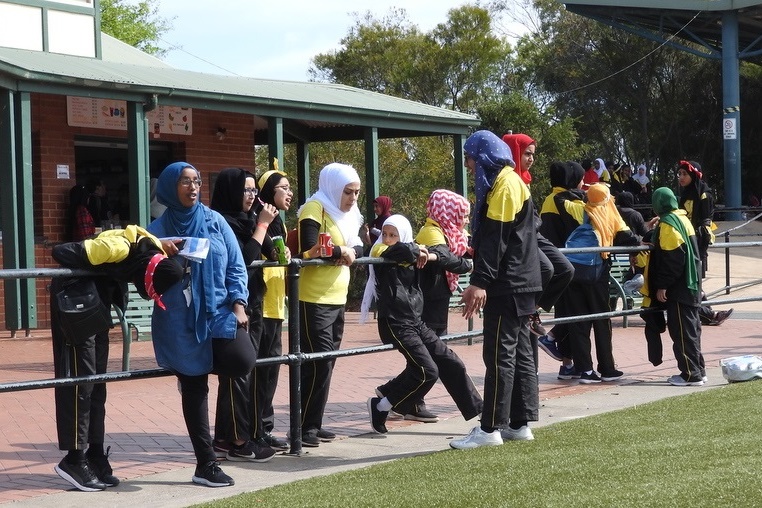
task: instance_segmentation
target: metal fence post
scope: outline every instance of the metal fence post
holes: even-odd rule
[[[726,295],[730,294],[730,249],[725,247],[725,275],[726,279],[725,290]],[[730,231],[726,231],[724,235],[725,243],[730,243]]]
[[[300,346],[300,322],[298,285],[301,268],[301,260],[292,258],[287,268],[288,305],[289,358],[289,387],[290,421],[290,455],[300,455],[302,450],[301,407],[301,370],[302,358]]]

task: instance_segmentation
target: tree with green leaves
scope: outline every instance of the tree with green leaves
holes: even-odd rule
[[[538,30],[519,42],[516,62],[521,79],[542,93],[554,107],[559,118],[571,118],[585,148],[582,153],[589,158],[599,157],[632,164],[645,163],[657,172],[656,183],[674,184],[672,172],[674,164],[682,158],[693,158],[715,168],[722,167],[722,148],[718,133],[721,90],[719,62],[703,59],[644,38],[565,11],[560,3],[552,0],[535,0],[542,22]],[[713,185],[721,184],[721,172],[714,171]]]
[[[340,50],[316,55],[308,72],[313,80],[335,82],[464,112],[474,112],[480,98],[491,95],[502,79],[501,73],[511,56],[510,44],[492,33],[490,12],[475,6],[465,5],[448,11],[448,19],[428,33],[423,33],[408,21],[405,9],[394,9],[385,17],[378,19],[369,13],[357,19],[341,42]]]
[[[158,6],[159,0],[141,0],[136,4],[130,3],[126,0],[100,0],[101,18],[101,31],[145,52],[157,56],[163,56],[167,50],[160,47],[159,42],[162,34],[166,33],[171,27],[171,20],[158,16]]]
[[[465,5],[448,12],[447,19],[425,34],[408,21],[404,10],[393,10],[388,16],[378,19],[369,14],[357,19],[337,50],[314,57],[310,72],[312,79],[335,82],[397,96],[436,106],[477,114],[483,119],[483,126],[501,135],[511,129],[533,135],[541,144],[544,161],[575,156],[575,136],[571,122],[557,120],[552,109],[541,110],[514,84],[513,53],[507,38],[496,35],[494,11],[473,5]],[[454,188],[452,143],[450,139],[434,137],[382,141],[379,148],[381,163],[380,189],[383,194],[390,195],[396,204],[395,209],[407,214],[413,221],[422,220],[425,202],[433,188]],[[542,175],[536,180],[539,190],[546,175]]]

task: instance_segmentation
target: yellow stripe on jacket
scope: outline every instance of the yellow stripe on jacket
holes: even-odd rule
[[[487,196],[487,200],[488,206],[486,214],[487,218],[504,223],[513,222],[516,216],[522,209],[526,201],[531,198],[529,189],[523,182],[517,173],[511,167],[507,166],[497,176],[492,188]]]

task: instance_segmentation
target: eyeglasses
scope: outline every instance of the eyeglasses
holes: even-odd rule
[[[244,188],[243,192],[248,195],[255,196],[257,196],[258,192],[259,191],[255,188]]]
[[[282,190],[287,193],[293,192],[291,187],[288,185],[284,185],[286,186],[275,186],[274,189],[278,189]]]
[[[188,177],[184,177],[179,180],[179,184],[183,186],[184,187],[191,187],[191,185],[195,185],[195,186],[200,188],[201,187],[203,183],[201,179],[192,179]]]

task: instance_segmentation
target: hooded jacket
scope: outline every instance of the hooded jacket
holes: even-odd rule
[[[563,248],[569,235],[582,221],[584,213],[584,192],[576,187],[585,175],[582,167],[577,163],[556,161],[550,165],[550,180],[552,187],[551,194],[547,196],[541,209],[540,216],[542,222],[539,229],[540,233],[558,248]]]
[[[634,202],[634,197],[630,192],[622,191],[616,197],[617,208],[622,218],[631,230],[641,238],[648,234],[648,230],[645,225],[645,222],[641,213],[633,208]]]

